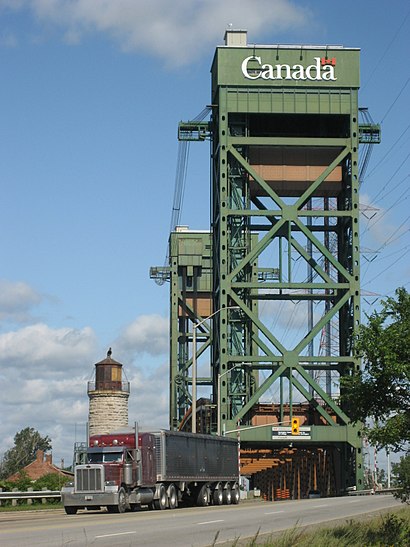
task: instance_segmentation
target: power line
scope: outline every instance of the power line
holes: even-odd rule
[[[178,150],[176,170],[173,201],[170,225],[170,233],[174,231],[180,222],[182,211],[188,169],[189,147],[189,141],[180,140],[178,146]],[[207,106],[191,121],[201,121],[211,112],[211,107]],[[156,276],[155,280],[158,285],[162,285],[167,278],[166,274]],[[166,254],[164,264],[164,272],[169,263],[169,246],[167,246]]]
[[[384,59],[387,53],[393,44],[400,32],[407,20],[410,14],[410,8],[409,10],[404,18],[401,23],[399,27],[393,36],[393,37],[385,49],[382,55],[379,59],[366,82],[362,88],[363,89],[365,88],[370,81],[377,70],[379,66]]]
[[[375,280],[387,271],[394,266],[407,255],[410,251],[410,249],[407,250],[407,251],[400,256],[397,260],[390,264],[390,265],[380,272],[373,278],[362,285],[362,287],[367,285]]]
[[[392,103],[383,117],[380,123],[384,123],[383,122],[394,106],[399,98],[406,87],[410,80],[410,75],[402,87],[400,91],[393,102]]]
[[[407,200],[409,196],[407,196],[403,198],[404,195],[410,191],[409,187],[403,194],[398,197],[398,198],[388,209],[384,210],[382,214],[378,217],[376,219],[372,224],[369,223],[365,230],[364,229],[363,234],[369,230],[374,227],[374,225],[378,223],[388,212],[400,202]]]
[[[409,153],[403,161],[398,168],[386,183],[382,189],[372,198],[375,202],[379,196],[383,199],[385,197],[395,190],[409,178],[410,174],[408,174],[400,181],[385,194],[383,194],[383,192],[394,177],[408,158],[410,155],[410,151]]]
[[[382,244],[380,248],[375,251],[378,252],[392,242],[390,241],[397,232],[401,229],[403,225],[405,225],[410,218],[410,214],[394,231],[388,239]],[[400,237],[406,233],[406,231],[400,236]]]
[[[385,154],[376,164],[373,168],[364,178],[365,181],[370,175],[372,175],[377,168],[385,159],[396,146],[396,145],[410,128],[410,122],[409,124],[406,128]]]
[[[408,232],[410,232],[410,228],[406,230],[401,234],[394,239],[393,238],[390,242],[389,240],[389,244],[393,243],[400,239],[404,235]]]
[[[409,281],[406,283],[400,284],[400,287],[405,287],[409,285],[410,283],[410,281]],[[385,296],[388,296],[395,293],[396,291],[396,289],[395,289],[391,291]]]
[[[409,248],[410,250],[410,244],[409,244],[387,255],[380,258],[378,258],[378,262],[385,260],[393,256],[408,250]]]

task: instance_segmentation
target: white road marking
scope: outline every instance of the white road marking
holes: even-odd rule
[[[265,515],[269,515],[283,513],[285,512],[282,510],[278,511],[276,511],[264,513]]]
[[[312,507],[317,508],[326,507],[329,505],[325,504],[321,504],[319,505],[315,505]]]
[[[102,538],[118,536],[123,535],[131,534],[135,534],[138,532],[134,531],[129,531],[131,532],[126,532],[111,534],[102,535],[98,536],[95,536],[96,540],[98,538]]]
[[[214,521],[209,521],[205,522],[195,523],[198,525],[202,525],[211,524],[215,523],[224,522],[224,520],[212,520]]]

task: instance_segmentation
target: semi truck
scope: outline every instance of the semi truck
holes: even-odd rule
[[[91,436],[81,463],[74,466],[74,481],[63,488],[61,494],[65,512],[70,515],[76,514],[79,509],[99,509],[106,506],[108,513],[122,513],[128,510],[135,510],[142,506],[147,506],[152,509],[173,509],[182,504],[202,506],[240,503],[239,483],[239,463],[238,444],[235,439],[224,437],[163,430],[152,432],[141,432],[133,431]]]

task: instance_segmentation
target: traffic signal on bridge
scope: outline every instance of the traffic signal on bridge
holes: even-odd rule
[[[291,427],[291,431],[292,435],[299,435],[299,418],[292,418]]]

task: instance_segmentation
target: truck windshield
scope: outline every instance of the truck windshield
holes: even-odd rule
[[[96,463],[117,462],[121,462],[122,460],[122,452],[110,452],[108,453],[101,452],[97,453],[90,453],[86,456],[88,456],[88,463]]]

